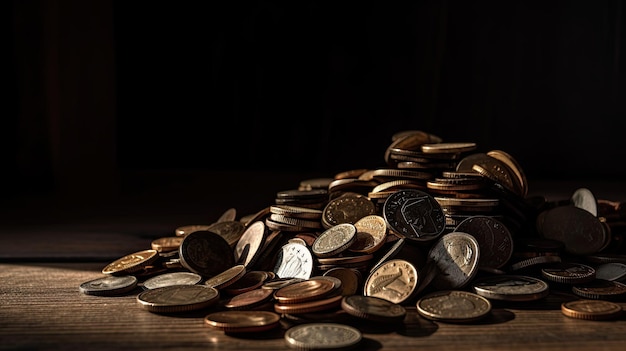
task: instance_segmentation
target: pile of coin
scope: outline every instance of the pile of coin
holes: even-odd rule
[[[555,290],[572,297],[562,304],[561,311],[567,317],[598,320],[616,318],[623,309],[613,301],[626,298],[626,255],[622,249],[626,216],[619,202],[597,199],[589,189],[577,189],[570,199],[550,202],[541,197],[528,197],[529,185],[521,165],[509,154],[499,149],[478,154],[475,142],[445,142],[438,136],[417,129],[394,133],[383,157],[387,168],[348,170],[328,178],[304,179],[296,186],[277,192],[274,202],[254,213],[238,218],[235,208],[227,209],[215,223],[183,225],[174,229],[172,236],[153,240],[151,248],[122,257],[102,268],[103,277],[81,284],[80,291],[93,295],[125,295],[142,288],[137,297],[138,307],[156,313],[173,313],[206,309],[206,326],[233,334],[285,328],[285,341],[290,347],[315,349],[314,341],[325,340],[324,349],[356,346],[361,339],[359,323],[402,323],[408,306],[415,307],[421,317],[440,322],[471,323],[490,315],[492,302],[526,303],[543,299]]]

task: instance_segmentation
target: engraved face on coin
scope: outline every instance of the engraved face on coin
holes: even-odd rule
[[[431,284],[439,290],[455,289],[463,287],[471,281],[477,273],[479,256],[479,248],[477,240],[472,236],[466,233],[460,232],[452,232],[442,236],[430,249],[428,255],[428,259],[436,262],[438,268],[440,273],[435,276]]]
[[[390,229],[406,238],[422,241],[435,239],[445,230],[445,215],[441,206],[432,196],[423,191],[415,189],[405,189],[403,190],[398,190],[387,198],[383,206],[383,215]]]

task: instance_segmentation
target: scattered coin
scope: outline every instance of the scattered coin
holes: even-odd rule
[[[231,311],[221,311],[211,313],[205,316],[204,321],[208,327],[230,333],[245,333],[265,331],[270,330],[279,326],[280,316],[276,313],[269,311]]]
[[[125,276],[107,276],[88,281],[80,284],[79,289],[82,293],[89,295],[108,296],[112,296],[124,294],[132,290],[137,286],[138,280],[134,275],[127,275]]]
[[[211,306],[217,302],[219,298],[219,292],[217,289],[200,285],[172,285],[144,291],[138,295],[136,299],[140,307],[151,312],[160,313],[165,313],[184,312],[206,308]]]
[[[591,300],[584,299],[565,302],[561,305],[561,310],[564,315],[571,318],[590,320],[607,320],[614,319],[622,315],[623,311],[621,306],[612,302],[600,300]]]
[[[348,325],[336,323],[308,323],[289,328],[284,335],[287,345],[291,348],[302,350],[345,350],[357,346],[362,339],[362,334],[360,330],[354,327]]]
[[[154,289],[160,287],[174,285],[191,285],[198,284],[202,280],[202,276],[198,274],[190,272],[171,272],[157,275],[148,279],[143,283],[143,287],[147,289]]]
[[[465,291],[455,290],[449,291],[439,291],[431,293],[419,299],[416,305],[418,313],[424,317],[436,321],[462,323],[475,321],[483,318],[491,312],[491,304],[489,300],[477,294]]]

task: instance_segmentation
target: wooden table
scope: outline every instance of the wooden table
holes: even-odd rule
[[[83,349],[97,350],[174,349],[204,350],[208,349],[265,350],[289,349],[283,337],[290,324],[285,323],[279,329],[259,335],[235,336],[211,329],[204,324],[203,318],[210,310],[205,310],[175,315],[161,315],[140,309],[136,301],[136,292],[121,297],[102,297],[82,294],[78,288],[81,283],[102,276],[101,269],[111,261],[129,253],[149,248],[152,239],[171,234],[177,226],[207,222],[217,218],[222,211],[236,203],[227,203],[226,193],[210,202],[194,201],[182,205],[165,195],[156,201],[154,195],[119,198],[106,204],[75,204],[38,199],[5,204],[4,221],[0,237],[0,349],[12,350]],[[563,294],[553,293],[540,302],[511,305],[494,303],[491,315],[482,321],[468,324],[455,324],[430,321],[418,316],[414,307],[409,305],[407,318],[400,327],[362,323],[357,325],[364,334],[358,350],[406,350],[410,349],[459,350],[626,350],[626,316],[613,321],[591,321],[568,318],[560,312],[560,303],[572,297]],[[598,197],[622,200],[624,192],[613,184],[596,192]],[[560,183],[560,188],[545,184],[545,189],[551,188],[553,196],[562,197],[580,185],[574,183]],[[171,192],[178,198],[201,193],[196,188]],[[251,201],[247,194],[232,201],[245,201],[253,208],[267,199]],[[292,184],[270,188],[270,192],[290,188]]]

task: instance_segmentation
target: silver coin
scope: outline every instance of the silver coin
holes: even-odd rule
[[[359,329],[347,325],[336,323],[308,323],[292,327],[286,331],[284,337],[289,347],[304,350],[331,350],[348,348],[356,345],[362,340],[362,334]]]
[[[273,271],[279,278],[295,278],[310,279],[313,269],[313,262],[314,262],[312,254],[306,245],[294,242],[289,242],[282,246],[277,258],[277,262]]]
[[[480,255],[478,242],[474,237],[469,234],[462,232],[451,232],[441,237],[430,249],[428,255],[428,259],[436,263],[440,273],[434,277],[432,283],[438,290],[455,289],[463,287],[473,279],[478,270],[478,263]]]
[[[612,281],[624,281],[626,278],[626,264],[622,263],[614,262],[610,262],[612,263],[607,263],[598,265],[595,269],[596,269],[596,279],[602,279]]]
[[[549,294],[549,287],[547,283],[542,280],[533,277],[517,275],[496,275],[482,278],[473,282],[472,286],[475,293],[492,300],[517,301],[531,301],[541,299]]]
[[[124,276],[107,276],[88,281],[80,284],[79,289],[82,293],[89,295],[109,296],[122,294],[131,291],[136,287],[138,280],[135,276],[129,275]]]
[[[354,224],[348,223],[341,223],[329,228],[320,234],[315,240],[311,248],[311,249],[316,256],[323,258],[333,256],[342,252],[349,248],[355,240],[357,230]]]
[[[160,287],[174,285],[193,285],[198,283],[202,280],[202,276],[198,274],[190,272],[172,272],[158,275],[148,279],[143,283],[144,288],[149,289],[154,289]]]

